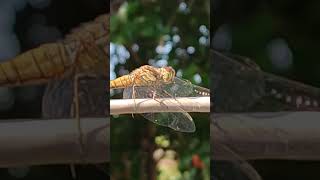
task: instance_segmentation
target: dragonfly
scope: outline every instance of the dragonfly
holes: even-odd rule
[[[206,88],[198,86],[193,84],[189,81],[175,76],[175,70],[170,66],[158,68],[153,66],[148,65],[144,65],[136,69],[129,74],[120,77],[110,81],[110,89],[123,89],[123,99],[134,99],[139,98],[143,99],[148,98],[152,98],[156,100],[159,98],[170,98],[174,100],[177,97],[189,97],[210,96],[210,90]],[[163,126],[168,127],[177,131],[186,132],[194,132],[196,128],[194,123],[192,117],[180,107],[182,112],[147,113],[140,114],[145,118],[159,125]]]

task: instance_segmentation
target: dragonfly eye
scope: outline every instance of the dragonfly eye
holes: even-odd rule
[[[163,81],[168,83],[172,82],[173,79],[175,75],[175,72],[173,68],[169,66],[167,67],[165,67],[163,73],[162,72],[163,76],[162,77]]]

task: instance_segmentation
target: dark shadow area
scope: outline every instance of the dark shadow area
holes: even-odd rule
[[[19,54],[40,46],[45,43],[57,42],[61,40],[75,28],[86,22],[92,21],[101,14],[105,14],[109,12],[109,1],[103,0],[77,0],[61,1],[57,0],[45,1],[4,1],[0,3],[0,7],[3,7],[2,21],[7,22],[8,29],[1,31],[0,43],[1,43],[0,53],[3,53],[3,46],[7,46],[6,50],[12,53],[5,58],[1,56],[0,60],[3,61],[12,59]],[[4,120],[17,119],[44,119],[70,117],[71,106],[73,99],[73,79],[71,78],[59,81],[53,80],[47,84],[34,85],[8,88],[1,88],[0,118]],[[106,93],[105,89],[106,85],[106,80],[86,81],[84,84],[85,78],[81,80],[79,88],[82,93],[80,104],[80,117],[105,117],[107,108]],[[0,179],[23,179],[27,180],[32,179],[60,179],[62,180],[73,179],[69,164],[63,165],[52,165],[30,166],[0,169]],[[95,165],[95,164],[75,165],[76,179],[104,179],[108,178],[108,168],[106,164]],[[8,40],[2,37],[7,33],[14,37]],[[53,94],[44,96],[47,91],[55,91]],[[34,131],[42,131],[35,128]],[[4,25],[0,27],[4,29]]]
[[[210,16],[211,31],[211,57],[213,69],[211,76],[211,89],[214,93],[212,99],[212,113],[239,113],[266,112],[271,113],[284,111],[289,114],[293,112],[319,112],[320,88],[320,80],[318,44],[320,37],[318,32],[320,27],[319,14],[320,3],[316,1],[303,2],[299,1],[273,1],[261,0],[257,1],[217,0],[212,0]],[[212,152],[222,146],[227,146],[238,156],[229,162],[211,161],[211,176],[216,176],[215,179],[258,179],[243,174],[246,170],[241,169],[241,163],[249,163],[263,179],[318,179],[319,159],[316,155],[312,160],[306,159],[285,158],[247,161],[241,153],[245,148],[247,152],[258,153],[253,149],[248,149],[253,146],[239,143],[235,139],[234,132],[224,131],[225,126],[217,127],[224,123],[219,121],[219,117],[210,120],[214,127],[210,135],[227,138],[222,140],[225,145],[212,144]],[[280,128],[274,134],[262,133],[262,137],[256,137],[255,129],[240,125],[234,128],[251,135],[253,144],[264,138],[274,136],[270,143],[269,149],[263,149],[264,153],[276,152],[278,146],[272,143],[281,141],[283,145],[289,148],[288,153],[293,149],[307,149],[312,147],[293,146],[294,140],[290,139],[295,135]],[[259,121],[260,117],[255,117],[256,122],[266,133],[271,125],[263,121]],[[303,129],[302,125],[306,119],[302,118],[296,120],[297,124],[295,128],[307,134],[309,130]],[[219,158],[212,153],[211,159]],[[303,139],[308,143],[314,139]],[[273,127],[277,129],[276,122]],[[230,128],[233,123],[230,121]]]

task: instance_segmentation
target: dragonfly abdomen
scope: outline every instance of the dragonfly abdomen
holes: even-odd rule
[[[113,80],[110,81],[110,89],[116,89],[125,88],[131,86],[133,86],[133,82],[130,76],[131,75],[126,75],[122,76]]]
[[[108,35],[109,33],[109,16],[106,14],[98,17],[92,22],[82,24],[79,28],[75,28],[63,41],[44,44],[19,55],[13,59],[2,63],[0,63],[0,86],[12,86],[44,83],[55,77],[61,77],[69,74],[70,70],[76,67],[78,72],[88,72],[86,71],[101,72],[105,75],[107,74],[107,62],[109,50],[109,39]]]
[[[195,89],[194,91],[197,95],[206,96],[210,96],[210,90],[202,91]]]
[[[0,64],[0,85],[12,85],[35,84],[41,82],[46,81],[51,78],[57,76],[62,75],[71,64],[68,60],[66,52],[64,46],[60,43],[49,43],[39,46],[39,47],[21,54],[12,60],[7,61]]]

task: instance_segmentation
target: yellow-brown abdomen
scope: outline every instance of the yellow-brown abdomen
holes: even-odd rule
[[[110,81],[110,89],[114,89],[125,88],[133,85],[133,83],[131,79],[130,75],[125,75],[123,76],[122,76],[113,80]]]
[[[63,73],[71,64],[68,59],[66,53],[62,44],[58,43],[48,43],[41,46],[30,51],[28,51],[19,55],[15,58],[6,62],[0,63],[0,85],[29,84],[27,83],[36,84],[37,80],[42,80],[46,81],[53,77]]]

